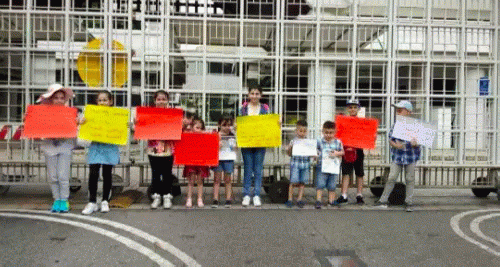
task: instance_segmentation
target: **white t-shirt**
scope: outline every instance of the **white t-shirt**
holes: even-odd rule
[[[250,104],[249,103],[247,107],[248,111],[248,115],[252,116],[255,115],[259,115],[261,107],[261,105],[260,104],[256,106],[254,106]]]

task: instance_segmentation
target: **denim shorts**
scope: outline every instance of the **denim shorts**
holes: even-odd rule
[[[338,174],[323,173],[319,169],[317,173],[316,188],[320,190],[325,188],[329,191],[335,191],[337,184],[338,178]]]
[[[222,160],[224,161],[219,161],[219,165],[212,170],[215,172],[224,172],[230,174],[232,174],[234,170],[234,161],[232,160]]]
[[[293,184],[307,184],[309,181],[309,168],[302,168],[302,169],[297,166],[291,165],[290,168],[290,183]]]

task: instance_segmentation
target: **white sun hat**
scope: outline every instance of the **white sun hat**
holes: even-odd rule
[[[60,84],[53,84],[48,87],[48,91],[40,96],[36,102],[39,103],[47,104],[52,95],[58,91],[63,91],[65,94],[65,102],[66,102],[74,96],[73,92],[70,88],[66,88],[64,87]]]

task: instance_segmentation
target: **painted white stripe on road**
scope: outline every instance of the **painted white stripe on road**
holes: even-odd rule
[[[197,267],[201,267],[201,265],[188,255],[169,243],[161,239],[143,231],[139,229],[121,223],[103,219],[99,218],[79,215],[68,213],[60,213],[59,216],[74,218],[98,223],[108,225],[121,230],[128,232],[156,245],[160,248],[168,252],[179,259],[183,262],[188,266]],[[0,208],[0,212],[4,211],[13,212],[23,212],[48,215],[52,215],[55,214],[47,211],[23,210],[1,210]]]
[[[64,219],[57,218],[45,216],[34,215],[13,213],[5,213],[1,212],[0,216],[4,217],[17,218],[22,218],[36,220],[40,220],[65,224],[85,229],[113,239],[138,252],[144,255],[150,259],[155,262],[160,266],[175,266],[151,250],[136,242],[130,239],[110,231],[94,226],[87,224]]]
[[[496,217],[500,217],[500,214],[488,214],[490,215],[485,215],[477,218],[472,221],[470,227],[471,231],[475,233],[480,237],[494,244],[499,247],[500,247],[500,242],[495,239],[492,238],[485,235],[480,229],[480,223],[481,223],[485,220],[490,219]],[[497,253],[496,255],[500,256],[500,252],[495,252]]]
[[[461,213],[456,215],[451,218],[450,223],[451,226],[455,233],[464,239],[471,243],[476,245],[494,255],[499,256],[500,256],[499,252],[496,251],[492,249],[488,246],[466,235],[460,228],[460,220],[465,217],[474,214],[478,213],[493,212],[500,212],[500,209],[489,209],[487,210],[475,210]]]

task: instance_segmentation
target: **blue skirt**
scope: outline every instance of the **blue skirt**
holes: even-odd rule
[[[119,146],[117,145],[101,143],[96,142],[92,142],[89,148],[88,155],[88,161],[87,159],[88,164],[95,164],[116,165],[120,162],[120,155]]]

